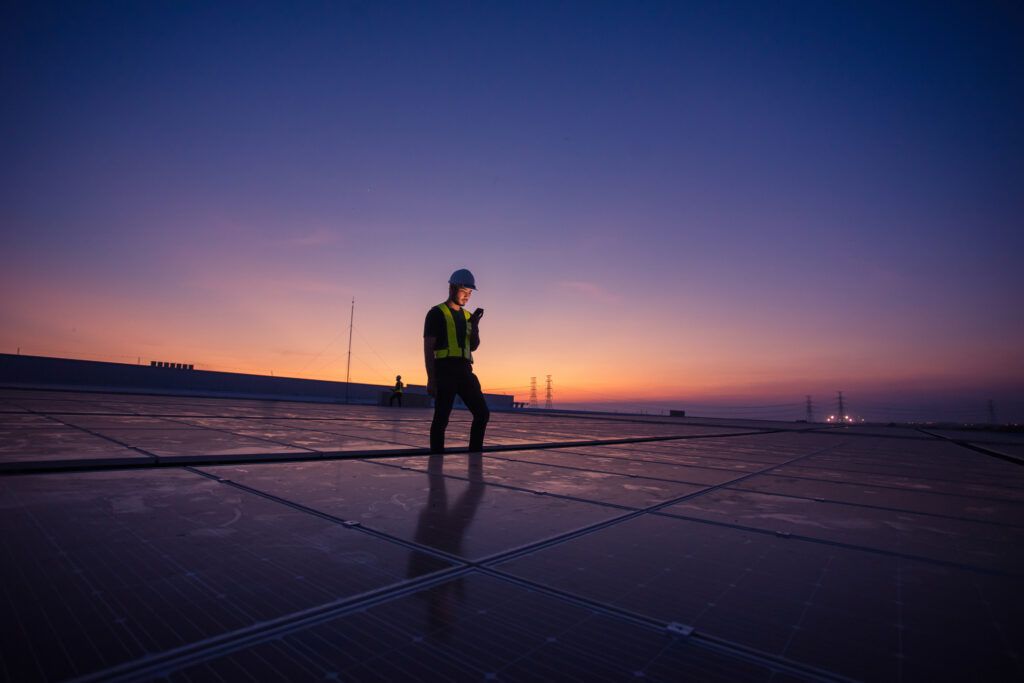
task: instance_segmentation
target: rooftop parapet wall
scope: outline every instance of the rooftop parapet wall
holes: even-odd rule
[[[96,390],[136,393],[147,393],[329,402],[344,402],[346,398],[346,383],[340,382],[210,371],[180,369],[95,361],[8,354],[0,354],[0,386],[22,388]],[[378,404],[382,390],[391,390],[386,386],[351,382],[348,386],[348,399],[351,403]],[[491,409],[512,409],[513,397],[506,395],[484,394]],[[425,387],[407,386],[406,395],[425,395]]]

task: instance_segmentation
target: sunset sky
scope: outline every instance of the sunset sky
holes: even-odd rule
[[[476,368],[486,390],[525,394],[530,377],[552,374],[558,402],[574,404],[789,406],[809,394],[829,406],[837,390],[898,415],[928,403],[980,414],[988,398],[1024,419],[1024,235],[1024,15],[1012,2],[528,2],[249,2],[5,2],[0,21],[3,42],[0,159],[0,351],[124,361],[169,360],[211,369],[344,380],[350,303],[356,297],[353,381],[423,383],[422,323],[428,307],[443,300],[450,271],[468,266],[480,285],[469,306],[486,308]]]

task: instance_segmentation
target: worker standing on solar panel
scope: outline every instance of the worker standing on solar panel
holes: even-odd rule
[[[473,359],[472,354],[480,345],[479,322],[484,312],[481,307],[471,314],[464,308],[476,288],[474,275],[468,270],[459,268],[449,278],[449,293],[446,301],[431,308],[426,315],[424,329],[424,353],[428,380],[427,393],[435,398],[435,408],[430,431],[430,447],[432,453],[443,453],[445,433],[456,395],[460,397],[473,416],[468,449],[474,453],[482,450],[485,430],[489,417],[489,409],[483,396],[480,383],[472,368]]]
[[[393,406],[394,401],[397,399],[399,407],[402,408],[402,396],[404,388],[404,384],[400,375],[397,375],[395,386],[393,387],[392,394],[389,399],[389,407]]]

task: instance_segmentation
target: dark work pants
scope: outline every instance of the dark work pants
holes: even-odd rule
[[[393,406],[394,401],[397,399],[399,407],[402,407],[402,393],[397,392],[393,392],[389,400],[389,407]]]
[[[443,453],[445,433],[456,395],[460,397],[473,416],[469,445],[470,451],[478,452],[482,450],[485,430],[489,417],[489,411],[482,393],[481,386],[469,363],[459,360],[436,361],[435,370],[435,407],[430,432],[430,447],[432,453]]]

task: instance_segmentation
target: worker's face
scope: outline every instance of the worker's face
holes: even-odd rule
[[[453,301],[460,306],[465,306],[468,302],[472,294],[472,290],[465,287],[460,287],[455,292],[453,296]]]

